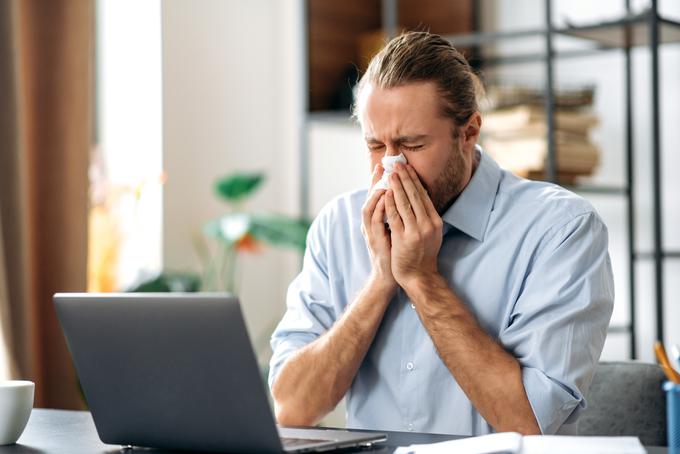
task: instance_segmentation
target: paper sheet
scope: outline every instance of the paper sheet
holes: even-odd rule
[[[606,437],[584,436],[524,436],[521,454],[540,454],[544,453],[559,454],[645,454],[646,451],[637,437]]]
[[[406,454],[410,453],[423,454],[442,454],[446,453],[465,454],[499,454],[503,453],[516,454],[520,452],[522,441],[522,436],[518,433],[510,432],[506,432],[475,437],[471,437],[431,444],[419,445],[412,445],[408,447],[401,447],[396,450],[394,454]]]
[[[498,454],[502,453],[517,454],[645,454],[646,451],[637,437],[612,437],[546,436],[530,436],[522,437],[519,433],[508,432],[467,438],[431,444],[415,445],[398,448],[394,454],[447,454],[451,453],[460,454]]]

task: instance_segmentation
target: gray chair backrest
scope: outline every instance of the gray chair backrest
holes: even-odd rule
[[[631,361],[629,362],[600,362],[597,367],[590,388],[587,400],[588,407],[580,416],[578,422],[578,435],[625,436],[638,436],[643,444],[649,446],[667,446],[666,427],[666,397],[662,387],[665,377],[660,365]]]

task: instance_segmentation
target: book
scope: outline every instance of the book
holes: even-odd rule
[[[558,170],[556,176],[556,183],[565,186],[575,186],[578,182],[578,178],[592,175],[592,173],[576,172],[567,172]],[[528,171],[516,172],[517,175],[524,178],[532,180],[547,181],[547,176],[545,170],[539,171]]]
[[[638,437],[560,436],[546,436],[542,435],[526,436],[513,432],[503,432],[494,434],[460,439],[430,444],[413,445],[396,449],[394,454],[442,454],[446,453],[467,454],[619,454],[645,454],[646,452]]]
[[[486,152],[502,167],[516,173],[544,170],[547,157],[547,141],[542,138],[530,138],[514,140],[500,140],[492,138],[486,138],[482,145]],[[586,141],[556,141],[556,155],[558,171],[581,174],[591,174],[600,161],[600,153],[598,147]]]
[[[499,109],[516,106],[522,104],[529,104],[542,106],[545,101],[545,89],[543,86],[531,87],[524,85],[513,83],[495,83],[488,85],[486,92],[486,98],[484,106],[487,109]],[[559,108],[562,107],[571,107],[569,108],[591,106],[594,100],[595,86],[580,86],[571,88],[565,87],[558,87],[553,93],[555,106]]]
[[[482,129],[492,133],[517,130],[526,127],[543,128],[547,132],[547,124],[545,111],[541,106],[523,105],[510,108],[492,111],[482,114]],[[599,124],[599,117],[591,112],[580,110],[563,110],[555,111],[555,125],[557,130],[570,131],[582,134],[586,133],[592,128]]]
[[[481,132],[483,138],[490,138],[502,140],[523,139],[528,138],[545,140],[547,136],[547,125],[544,123],[533,123],[519,128],[503,130],[488,130],[483,126]],[[588,130],[574,131],[556,129],[554,133],[555,140],[564,142],[568,141],[581,142],[589,142],[589,137]]]

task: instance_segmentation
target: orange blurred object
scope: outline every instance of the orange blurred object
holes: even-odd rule
[[[661,365],[668,379],[673,383],[680,384],[680,374],[676,371],[672,367],[669,361],[663,345],[659,340],[654,343],[654,349],[657,359]]]
[[[119,254],[120,233],[118,223],[105,204],[93,206],[90,210],[89,217],[88,252],[88,271],[87,288],[88,292],[113,292],[117,290],[117,273]]]
[[[251,252],[256,253],[262,251],[262,244],[251,234],[247,233],[237,241],[235,247],[237,251],[242,252]]]

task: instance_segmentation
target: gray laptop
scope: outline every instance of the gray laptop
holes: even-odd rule
[[[237,298],[222,294],[56,294],[53,301],[100,438],[105,443],[170,449],[239,452],[308,452],[369,445],[387,440],[385,434],[339,430],[277,427],[267,397],[267,392],[252,349]]]

